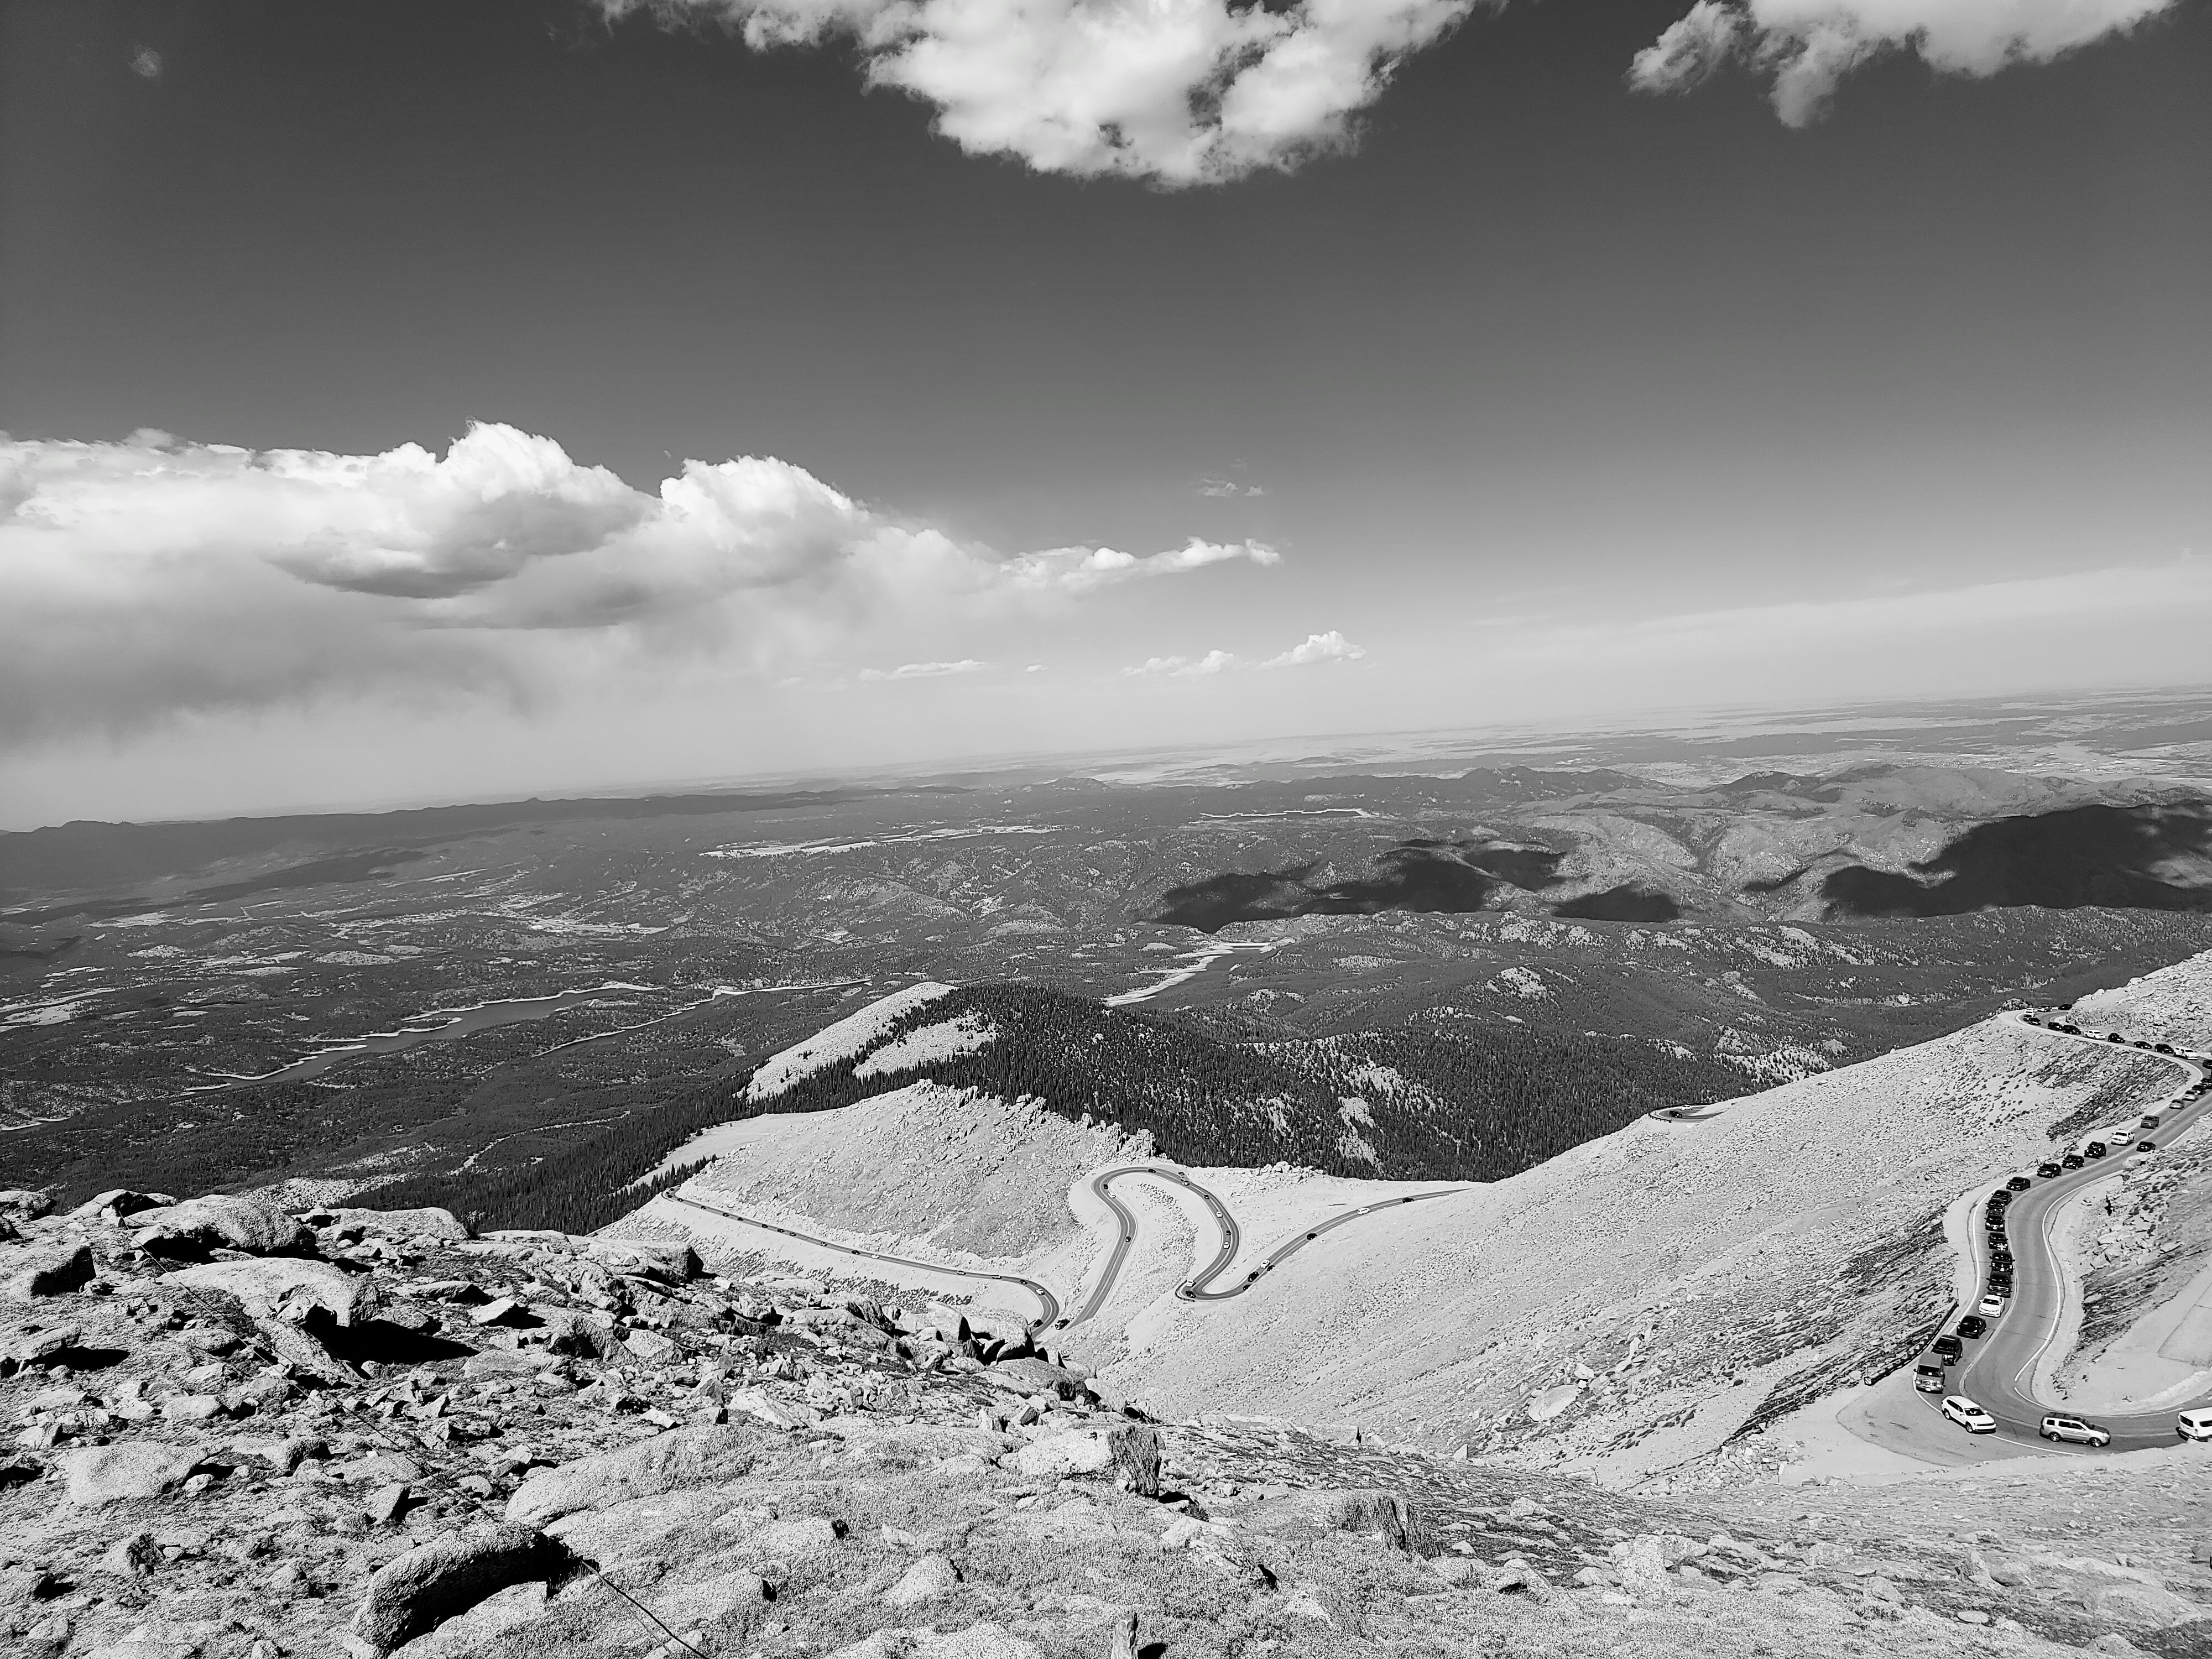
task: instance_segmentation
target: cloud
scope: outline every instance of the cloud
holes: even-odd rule
[[[720,23],[758,51],[848,40],[858,48],[870,85],[898,88],[937,107],[937,131],[974,155],[1015,156],[1040,172],[1087,176],[1117,174],[1175,186],[1225,181],[1262,169],[1283,169],[1352,142],[1356,115],[1380,95],[1402,58],[1438,40],[1476,7],[1472,0],[599,0],[610,19],[642,13],[668,24]]]
[[[1647,92],[1680,92],[1698,82],[1730,58],[1741,58],[1770,78],[1773,106],[1785,124],[1801,127],[1821,113],[1840,78],[1856,65],[1886,51],[1911,50],[1940,71],[1984,77],[2011,64],[2046,62],[2171,9],[2177,0],[1697,0],[1688,11],[1633,60],[1628,77],[1632,86]]]
[[[906,680],[951,677],[981,672],[988,665],[980,659],[967,659],[953,661],[938,661],[902,664],[888,672],[872,669],[862,669],[859,677],[862,681],[872,682]]]
[[[1255,541],[1218,544],[1194,538],[1184,548],[1139,557],[1108,548],[1063,548],[1021,556],[1004,564],[1007,581],[1019,588],[1078,593],[1133,580],[1186,573],[1215,564],[1241,560],[1267,568],[1280,563],[1280,555],[1270,546]]]
[[[1255,664],[1218,648],[1195,659],[1178,656],[1154,657],[1122,671],[1125,676],[1178,678],[1212,676],[1231,672],[1274,670],[1356,659],[1365,655],[1364,648],[1347,641],[1339,630],[1311,635],[1301,644]]]
[[[556,441],[501,424],[475,424],[441,457],[411,442],[372,456],[185,443],[149,428],[120,443],[0,441],[0,747],[88,732],[128,732],[178,715],[258,709],[345,695],[440,702],[462,691],[526,702],[594,671],[662,667],[675,655],[704,657],[775,676],[831,655],[870,628],[1034,614],[1102,588],[1237,562],[1273,566],[1279,556],[1260,544],[1203,542],[1141,557],[1107,548],[1066,547],[1011,557],[854,501],[793,464],[763,457],[685,464],[650,493],[569,457]],[[963,663],[907,664],[895,676],[966,671]]]
[[[1261,669],[1277,669],[1352,660],[1365,656],[1364,648],[1347,641],[1340,631],[1332,629],[1325,633],[1310,635],[1303,643],[1258,665]]]
[[[1125,675],[1137,677],[1160,677],[1176,678],[1211,676],[1245,666],[1233,653],[1216,649],[1200,658],[1191,659],[1176,656],[1149,658],[1142,664],[1123,670]]]
[[[1200,495],[1212,498],[1259,497],[1266,494],[1264,488],[1256,484],[1244,485],[1231,480],[1209,477],[1200,479],[1195,487]]]
[[[141,46],[135,50],[130,63],[132,71],[142,78],[149,79],[158,78],[163,71],[163,58],[159,52],[150,47]]]

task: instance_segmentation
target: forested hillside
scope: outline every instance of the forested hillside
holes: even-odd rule
[[[425,1174],[373,1189],[379,1205],[442,1204],[493,1225],[588,1229],[614,1218],[678,1176],[630,1187],[700,1127],[750,1116],[835,1109],[923,1079],[1010,1098],[1030,1097],[1067,1118],[1103,1120],[1150,1134],[1164,1156],[1191,1165],[1292,1164],[1341,1175],[1388,1179],[1498,1180],[1661,1106],[1722,1099],[1747,1091],[1739,1071],[1628,1039],[1557,1036],[1464,1018],[1304,1041],[1237,1042],[1211,1035],[1170,1017],[1121,1009],[1035,987],[1000,985],[957,988],[885,1022],[868,1042],[826,1061],[765,1098],[749,1098],[744,1078],[732,1075],[555,1151],[530,1167]],[[956,1030],[974,1048],[931,1040],[933,1033]]]

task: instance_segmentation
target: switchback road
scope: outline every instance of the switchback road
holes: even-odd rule
[[[2205,1074],[2199,1055],[2164,1053],[2140,1042],[2112,1043],[2100,1035],[2055,1030],[2043,1018],[2010,1013],[2000,1018],[2057,1037],[2148,1054],[2170,1060],[2185,1073],[2185,1081],[2167,1095],[2155,1129],[2138,1125],[2147,1109],[2130,1109],[2110,1155],[2051,1178],[2033,1177],[2030,1189],[2017,1194],[2005,1212],[2005,1239],[2014,1258],[2013,1291],[1986,1338],[1971,1343],[1948,1387],[1976,1401],[1997,1420],[1997,1436],[2043,1448],[2039,1424],[2046,1412],[2081,1417],[2112,1432],[2112,1452],[2174,1444],[2176,1413],[2191,1405],[2212,1404],[2212,1395],[2148,1411],[2118,1413],[2091,1413],[2035,1397],[2035,1372],[2062,1329],[2069,1291],[2052,1236],[2065,1205],[2092,1182],[2114,1176],[2141,1139],[2165,1146],[2212,1111],[2212,1094],[2188,1097]],[[1986,1200],[1976,1205],[1971,1225],[1976,1284],[1987,1287],[1990,1250],[1984,1224]],[[2056,1162],[2097,1133],[2094,1130],[2068,1145],[2054,1144],[2049,1158]],[[1927,1410],[1939,1410],[1938,1396],[1922,1395]]]
[[[1218,1291],[1210,1288],[1235,1259],[1242,1246],[1242,1231],[1218,1197],[1175,1169],[1157,1165],[1129,1165],[1098,1173],[1089,1181],[1091,1190],[1110,1210],[1119,1231],[1091,1292],[1080,1309],[1060,1322],[1062,1328],[1073,1327],[1092,1317],[1109,1295],[1136,1234],[1136,1220],[1132,1212],[1109,1192],[1116,1181],[1146,1176],[1183,1188],[1207,1205],[1221,1236],[1215,1255],[1205,1267],[1179,1285],[1175,1293],[1179,1299],[1199,1302],[1225,1300],[1245,1293],[1282,1261],[1326,1233],[1372,1214],[1426,1200],[1449,1196],[1469,1190],[1465,1185],[1386,1199],[1332,1216],[1284,1243],[1232,1286]]]

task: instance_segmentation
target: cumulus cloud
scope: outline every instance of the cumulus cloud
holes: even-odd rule
[[[1153,657],[1122,671],[1127,677],[1185,678],[1211,676],[1231,672],[1276,670],[1352,660],[1365,656],[1364,650],[1334,629],[1323,634],[1310,635],[1304,642],[1274,656],[1253,664],[1224,650],[1214,649],[1198,658],[1175,656]]]
[[[720,23],[757,50],[847,40],[858,48],[870,84],[901,89],[936,106],[938,131],[971,154],[1014,156],[1042,172],[1090,176],[1120,174],[1174,186],[1223,181],[1267,168],[1285,168],[1351,140],[1355,116],[1380,95],[1401,60],[1442,38],[1479,0],[599,0],[610,18],[641,13],[670,23]]]
[[[440,698],[459,688],[526,699],[582,670],[689,652],[771,672],[829,654],[869,624],[1034,611],[1105,587],[1237,561],[1271,566],[1278,556],[1258,544],[1199,542],[1143,557],[1106,548],[1067,547],[1011,557],[858,502],[793,465],[766,457],[687,463],[650,493],[568,456],[556,441],[501,425],[476,424],[441,457],[412,443],[373,456],[188,444],[149,429],[119,443],[0,441],[0,745],[89,731],[126,732],[175,714],[252,709],[346,693]],[[959,662],[906,664],[895,676],[969,672]]]
[[[135,50],[130,65],[134,73],[145,79],[157,79],[161,74],[164,67],[161,54],[153,48],[141,46]]]
[[[1630,84],[1647,92],[1683,91],[1731,58],[1742,59],[1769,78],[1774,107],[1786,124],[1801,126],[1820,115],[1843,75],[1883,51],[1911,50],[1939,70],[1983,77],[2014,64],[2045,62],[2170,9],[2176,0],[1696,0],[1691,9],[1632,61]]]
[[[1207,477],[1200,479],[1196,486],[1199,494],[1212,498],[1220,499],[1263,496],[1266,492],[1262,486],[1256,484],[1242,484],[1233,480]]]
[[[1063,548],[1021,556],[1006,562],[1003,567],[1007,580],[1018,588],[1079,593],[1135,579],[1187,573],[1212,565],[1241,560],[1267,568],[1280,563],[1280,556],[1270,545],[1255,542],[1216,544],[1194,538],[1182,548],[1143,556],[1131,555],[1109,548]]]
[[[1258,665],[1263,669],[1279,669],[1352,660],[1365,656],[1364,648],[1348,641],[1340,631],[1333,629],[1324,633],[1310,635],[1301,644]]]
[[[1126,676],[1177,678],[1211,676],[1245,665],[1231,653],[1216,648],[1196,659],[1175,656],[1149,658],[1142,663],[1123,670]]]
[[[858,678],[866,682],[893,681],[945,678],[981,672],[988,665],[980,659],[967,659],[951,661],[937,661],[902,664],[889,671],[863,669]]]

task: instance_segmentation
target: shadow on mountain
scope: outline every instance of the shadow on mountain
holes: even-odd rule
[[[1561,902],[1553,908],[1555,917],[1624,922],[1665,922],[1675,920],[1682,914],[1680,906],[1670,896],[1656,890],[1624,884]]]
[[[1903,874],[1852,866],[1834,871],[1823,880],[1822,893],[1830,917],[1927,917],[2020,907],[2212,910],[2212,885],[2170,880],[2173,860],[2212,858],[2212,815],[2202,807],[2091,805],[1983,823],[1959,836],[1934,858]]]
[[[1389,911],[1462,915],[1479,910],[1502,884],[1532,890],[1557,884],[1556,868],[1564,854],[1542,848],[1479,847],[1418,839],[1390,848],[1376,859],[1372,874],[1319,887],[1306,879],[1317,866],[1310,864],[1278,872],[1227,872],[1167,890],[1154,921],[1212,933],[1233,922],[1280,919],[1305,915],[1369,915]]]

